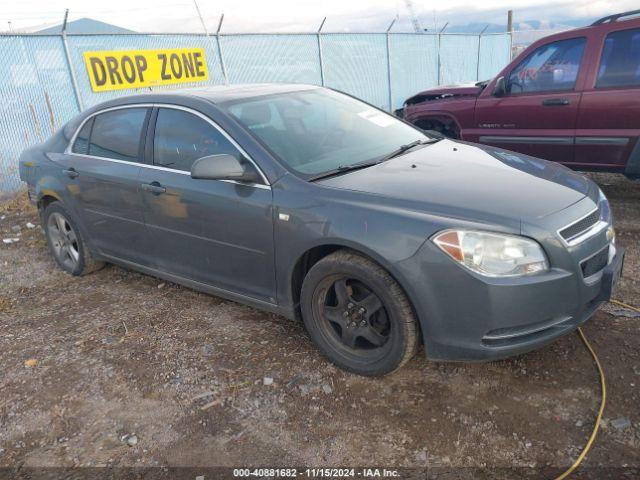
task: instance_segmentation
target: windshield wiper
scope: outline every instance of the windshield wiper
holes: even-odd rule
[[[311,177],[307,180],[314,181],[326,178],[347,172],[361,169],[376,165],[381,162],[379,160],[377,161],[372,161],[362,162],[350,165],[340,165],[336,168],[319,174]]]
[[[365,168],[376,165],[398,156],[415,147],[421,145],[427,145],[435,143],[441,140],[443,138],[434,138],[429,140],[418,140],[401,146],[392,152],[374,161],[369,161],[357,163],[350,165],[341,165],[336,168],[311,177],[307,180],[314,181],[345,173],[348,172]]]
[[[401,146],[380,159],[380,161],[385,161],[396,157],[401,155],[405,153],[409,150],[417,146],[422,145],[427,145],[435,143],[443,139],[441,138],[436,138],[428,140],[418,140]]]

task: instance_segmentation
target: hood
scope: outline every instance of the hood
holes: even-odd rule
[[[561,165],[509,151],[448,140],[443,140],[435,144],[428,145],[401,156],[371,167],[322,180],[317,183],[330,187],[366,193],[387,198],[390,203],[400,202],[404,208],[413,209],[433,214],[484,222],[498,222],[509,219],[515,222],[531,222],[566,208],[587,196],[597,199],[598,191],[593,182]]]
[[[406,105],[410,105],[426,101],[443,99],[453,97],[459,97],[463,96],[476,97],[481,93],[484,88],[483,84],[479,85],[472,83],[468,84],[459,84],[444,86],[440,86],[425,90],[408,99],[405,103]]]

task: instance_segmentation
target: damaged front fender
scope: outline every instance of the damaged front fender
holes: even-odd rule
[[[484,82],[480,82],[476,84],[471,84],[443,86],[423,91],[407,99],[404,104],[405,107],[431,101],[465,97],[477,97],[482,91],[487,84]]]

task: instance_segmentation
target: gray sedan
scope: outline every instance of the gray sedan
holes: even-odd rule
[[[624,252],[616,247],[609,202],[592,181],[557,164],[500,149],[444,139],[436,133],[425,132],[350,96],[313,85],[249,85],[125,97],[100,104],[78,115],[47,141],[22,153],[19,172],[40,212],[51,251],[60,267],[74,275],[83,275],[109,262],[303,321],[311,338],[329,359],[345,369],[364,375],[383,375],[404,365],[423,343],[428,358],[440,360],[489,360],[529,351],[573,330],[589,319],[601,303],[608,299],[621,270]]]

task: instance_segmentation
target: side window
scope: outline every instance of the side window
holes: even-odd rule
[[[89,153],[89,138],[94,119],[93,117],[87,120],[79,132],[72,147],[72,153],[85,154],[85,155]]]
[[[139,155],[141,135],[148,110],[147,108],[125,108],[111,111],[96,115],[89,145],[89,154],[94,156],[136,162],[140,161]]]
[[[205,120],[191,113],[176,109],[160,108],[158,112],[155,128],[154,143],[154,164],[160,166],[189,172],[195,160],[207,156],[219,154],[231,154],[236,156],[240,155],[238,151],[222,133]]]
[[[640,86],[640,29],[631,29],[611,33],[607,35],[602,52],[596,85],[596,88],[618,87],[629,86]]]
[[[554,42],[540,47],[528,56],[510,73],[506,87],[509,94],[532,93],[537,92],[570,90],[574,89],[586,42],[584,37]]]

